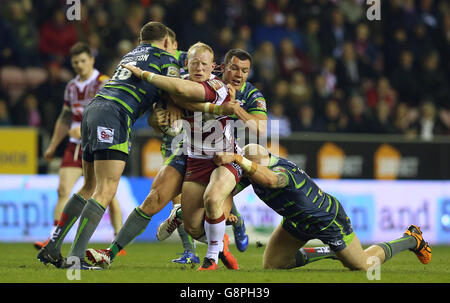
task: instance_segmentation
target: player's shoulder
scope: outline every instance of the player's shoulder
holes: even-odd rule
[[[246,100],[261,98],[265,98],[264,97],[261,91],[254,85],[250,82],[245,82],[243,86],[240,91],[243,96]]]
[[[216,91],[218,91],[222,89],[226,89],[226,86],[224,82],[217,76],[213,74],[212,74],[210,78],[209,79],[204,81],[204,83],[208,85]]]

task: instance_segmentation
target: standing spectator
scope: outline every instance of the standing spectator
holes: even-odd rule
[[[40,29],[39,51],[41,52],[43,62],[47,63],[51,61],[56,61],[62,64],[66,63],[69,64],[68,60],[70,48],[77,40],[77,34],[76,29],[72,23],[67,21],[63,10],[58,9],[54,11],[52,19],[42,25]]]
[[[370,31],[368,25],[364,23],[361,23],[356,26],[356,35],[354,45],[355,52],[359,60],[360,60],[365,64],[372,64],[375,60],[378,55],[378,52],[375,46],[371,40]]]
[[[405,136],[410,136],[412,132],[411,129],[411,125],[412,119],[410,114],[410,110],[407,104],[403,102],[402,102],[397,105],[397,106],[394,113],[394,124],[397,133],[407,135]]]
[[[285,106],[281,103],[274,103],[270,108],[268,115],[268,122],[267,129],[270,134],[278,133],[279,137],[288,137],[291,133],[291,127],[289,118],[285,114]]]
[[[331,21],[328,25],[326,29],[325,35],[326,37],[323,41],[328,54],[330,54],[337,58],[341,56],[343,51],[343,47],[345,42],[351,39],[352,35],[350,28],[346,25],[345,21],[345,17],[341,11],[337,7],[331,11]]]
[[[262,22],[254,28],[253,32],[254,46],[258,46],[265,41],[269,41],[273,44],[276,49],[278,49],[282,38],[283,38],[284,31],[282,27],[276,24],[275,19],[274,13],[268,10],[264,15]]]
[[[420,138],[426,141],[430,141],[437,135],[445,133],[445,126],[441,122],[437,115],[436,108],[433,102],[430,100],[425,99],[420,106],[420,112],[419,117],[416,121],[411,127],[416,135]]]

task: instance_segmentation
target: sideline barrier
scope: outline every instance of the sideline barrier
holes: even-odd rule
[[[426,239],[431,244],[450,244],[450,181],[409,181],[335,180],[315,179],[322,190],[331,194],[340,200],[352,222],[355,231],[362,243],[368,244],[398,238],[409,224],[420,225]],[[45,240],[49,236],[53,221],[53,209],[57,199],[58,176],[54,175],[0,175],[0,242],[28,242]],[[236,205],[244,219],[252,243],[259,241],[266,244],[272,231],[281,221],[281,217],[259,200],[250,186],[235,197]],[[117,193],[117,197],[120,203],[125,221],[130,212],[144,200],[150,190],[152,179],[137,177],[122,177]],[[162,211],[154,216],[147,228],[135,241],[157,241],[155,236],[157,227],[169,214],[172,207],[170,202]],[[113,238],[113,230],[110,223],[109,211],[107,211],[92,238],[92,242],[110,242]],[[72,242],[77,228],[73,227],[66,238],[66,242]],[[82,186],[82,178],[75,185],[75,191]],[[169,240],[179,241],[176,231]],[[226,230],[231,235],[231,227]]]

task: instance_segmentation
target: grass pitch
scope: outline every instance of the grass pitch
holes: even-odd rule
[[[68,279],[66,270],[57,269],[51,265],[45,266],[36,260],[37,252],[30,243],[0,243],[0,282],[5,283],[148,283],[305,283],[406,283],[450,283],[450,246],[432,246],[433,257],[431,263],[427,265],[423,265],[419,262],[414,254],[408,251],[402,252],[381,266],[380,275],[380,280],[368,280],[366,272],[353,272],[344,268],[339,261],[329,260],[318,261],[301,268],[286,270],[262,270],[262,258],[265,247],[257,247],[253,243],[244,254],[239,252],[233,244],[229,245],[231,252],[237,257],[240,267],[239,271],[228,271],[220,262],[218,271],[210,272],[196,272],[198,265],[193,268],[170,262],[183,250],[180,243],[162,242],[160,243],[134,243],[126,248],[127,255],[117,257],[109,270],[97,271],[81,271],[80,280],[72,280]],[[206,245],[199,244],[196,248],[201,259],[205,256]],[[105,248],[108,244],[91,244],[92,248]],[[70,244],[63,244],[63,255],[67,254]]]

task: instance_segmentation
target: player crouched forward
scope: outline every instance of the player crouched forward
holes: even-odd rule
[[[282,223],[273,232],[264,253],[263,260],[263,267],[267,269],[286,269],[299,267],[317,260],[330,257],[339,259],[344,266],[352,270],[366,270],[374,263],[366,261],[375,255],[382,264],[398,253],[405,250],[409,250],[415,253],[421,263],[428,264],[431,260],[431,248],[423,238],[420,228],[414,225],[410,225],[401,237],[391,241],[378,243],[363,250],[359,240],[352,228],[351,222],[338,200],[330,194],[323,192],[309,176],[292,162],[269,153],[264,147],[254,144],[250,144],[244,147],[244,157],[237,154],[223,154],[215,156],[214,160],[217,166],[233,162],[242,167],[255,192],[261,200],[283,217]],[[310,239],[318,239],[329,246],[332,252],[326,250],[308,249],[301,249]]]

